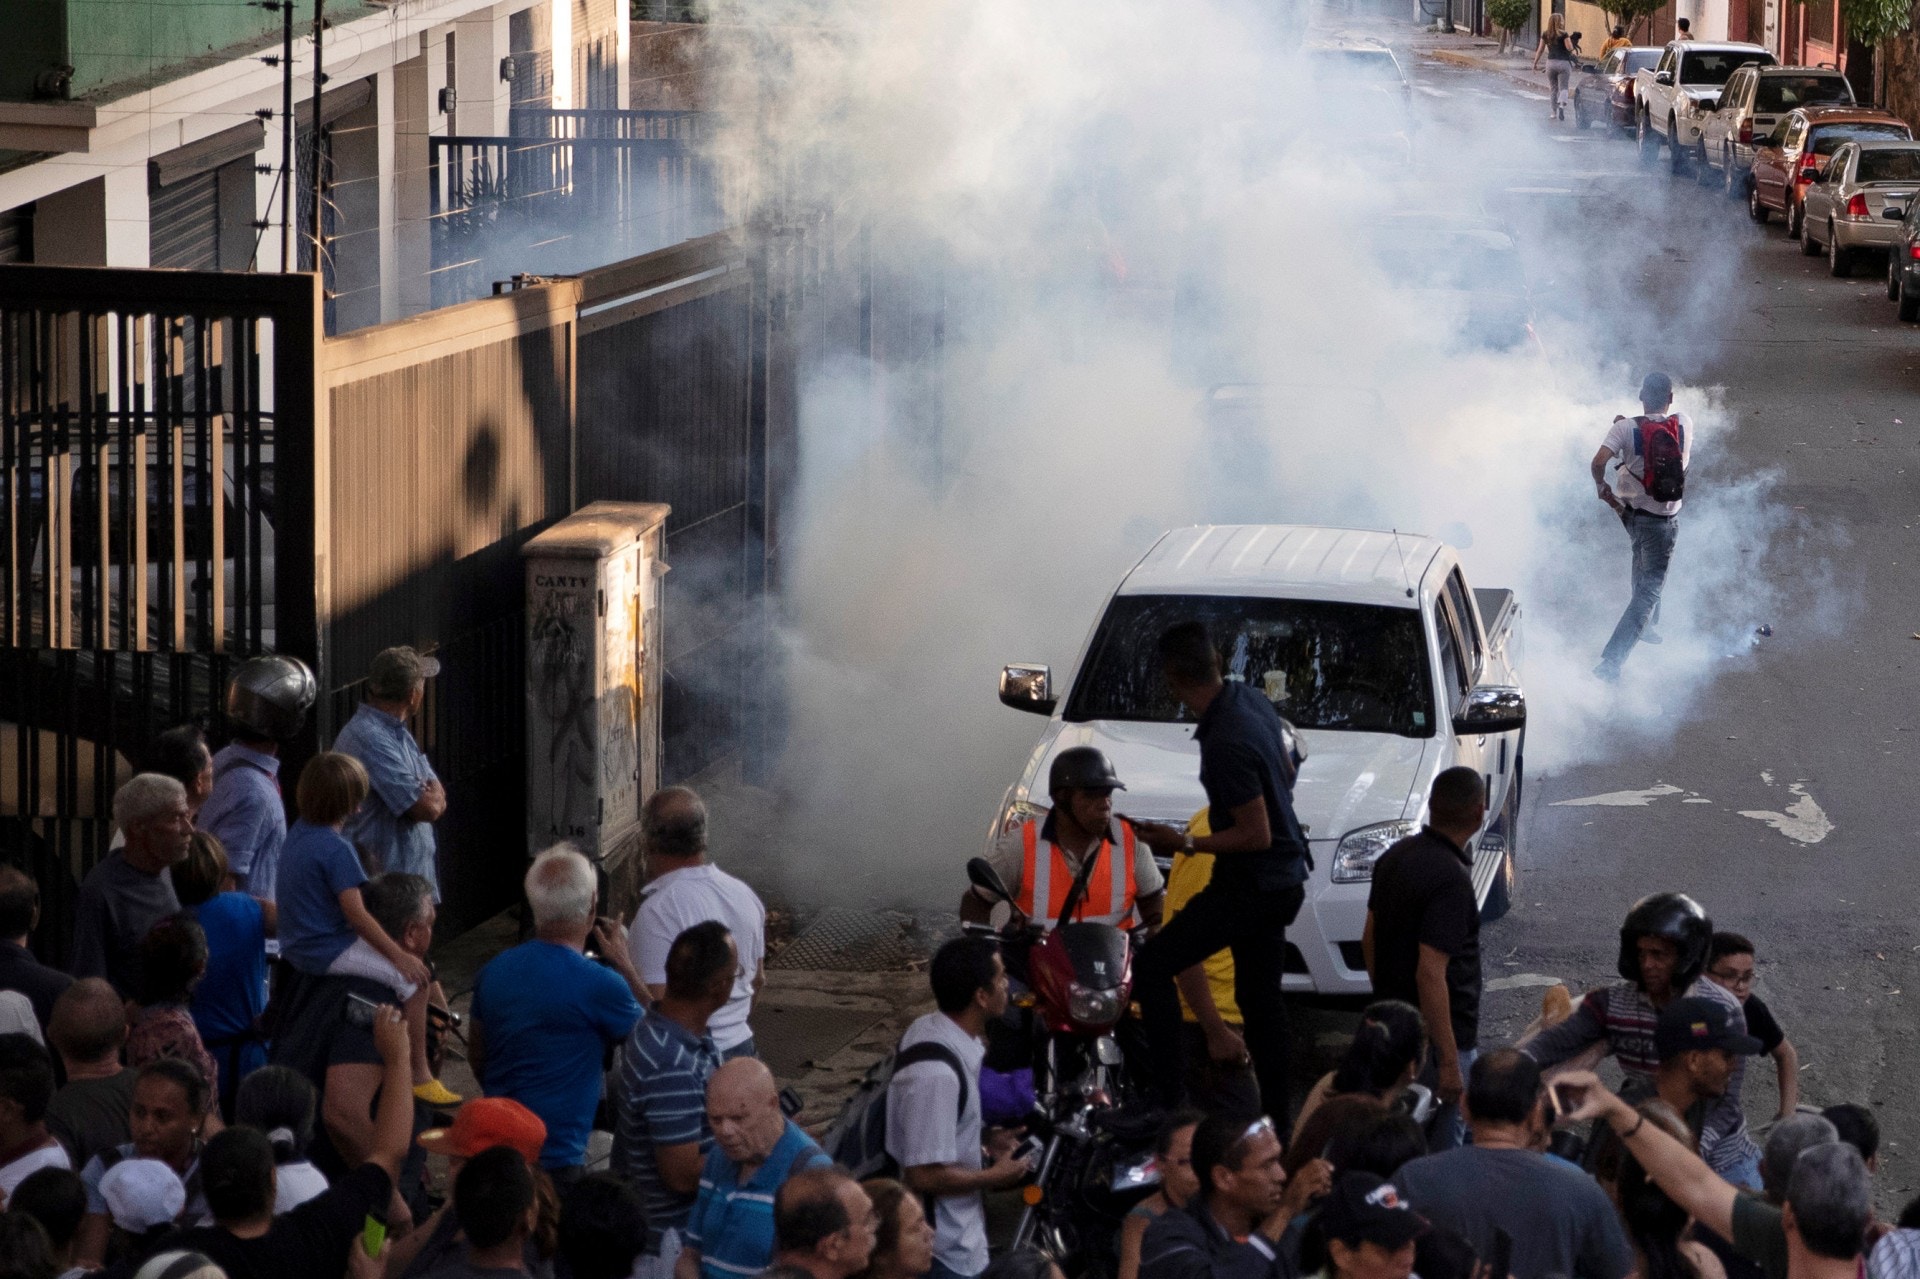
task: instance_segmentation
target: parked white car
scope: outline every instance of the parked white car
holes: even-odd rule
[[[1175,622],[1202,620],[1222,650],[1227,678],[1256,684],[1300,731],[1307,753],[1293,794],[1314,861],[1305,904],[1288,933],[1285,988],[1328,996],[1363,996],[1371,991],[1360,948],[1373,864],[1391,843],[1419,829],[1433,777],[1463,763],[1488,778],[1491,819],[1472,845],[1474,886],[1486,919],[1504,914],[1511,901],[1522,778],[1525,706],[1519,683],[1519,606],[1511,590],[1470,590],[1456,551],[1435,538],[1401,533],[1290,525],[1225,525],[1181,528],[1165,534],[1118,585],[1058,693],[1048,665],[1013,664],[1001,672],[1000,700],[1050,719],[991,827],[989,842],[1048,804],[1044,781],[1056,753],[1091,744],[1109,755],[1127,788],[1118,798],[1126,815],[1183,826],[1204,806],[1192,721],[1166,688],[1155,653],[1158,636]]]
[[[1670,41],[1656,67],[1636,73],[1635,95],[1638,108],[1637,138],[1642,161],[1651,164],[1660,145],[1666,145],[1674,174],[1683,174],[1696,153],[1705,120],[1719,107],[1722,90],[1737,69],[1747,64],[1772,65],[1777,59],[1759,44],[1720,42]]]

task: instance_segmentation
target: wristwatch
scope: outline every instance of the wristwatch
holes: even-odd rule
[[[1192,854],[1196,851],[1194,838],[1190,831],[1183,834],[1183,851],[1189,854]]]

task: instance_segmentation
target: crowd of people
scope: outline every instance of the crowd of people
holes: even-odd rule
[[[859,1181],[793,1119],[773,1073],[757,1056],[751,1011],[765,968],[766,910],[752,889],[708,859],[706,807],[684,786],[649,795],[640,816],[650,878],[630,921],[608,917],[599,868],[567,844],[534,857],[523,880],[531,936],[494,956],[476,976],[463,1039],[482,1096],[466,1100],[441,1081],[454,1019],[430,962],[438,897],[432,829],[450,799],[405,728],[436,666],[408,648],[377,657],[355,727],[302,767],[286,822],[277,747],[299,724],[273,696],[303,686],[284,658],[240,674],[229,710],[245,734],[215,755],[195,729],[172,729],[115,797],[116,843],[82,883],[66,972],[34,957],[38,886],[17,867],[0,870],[0,1279],[749,1279],[1060,1279],[1052,1259],[993,1247],[987,1197],[1028,1183],[1035,1164],[1018,1126],[987,1119],[1002,1073],[991,1046],[1018,1017],[1001,943],[974,931],[940,946],[927,968],[934,1008],[907,1027],[872,1107],[885,1151]],[[1487,818],[1483,781],[1468,768],[1438,774],[1424,827],[1376,862],[1362,948],[1376,994],[1335,1068],[1292,1098],[1285,1002],[1260,987],[1301,894],[1289,740],[1265,700],[1230,691],[1205,633],[1182,627],[1162,644],[1171,685],[1197,717],[1209,808],[1186,832],[1115,818],[1116,773],[1097,751],[1064,752],[1050,777],[1051,813],[1007,834],[998,867],[1016,910],[1052,925],[1061,912],[1154,930],[1139,965],[1148,1047],[1127,1064],[1137,1105],[1159,1110],[1158,1185],[1112,1225],[1116,1279],[1547,1279],[1903,1279],[1920,1269],[1920,1200],[1895,1224],[1873,1217],[1878,1127],[1865,1106],[1799,1107],[1797,1054],[1754,988],[1757,948],[1678,892],[1634,902],[1621,925],[1617,978],[1574,1000],[1559,987],[1515,1044],[1482,1044],[1479,916],[1466,848]],[[1780,1106],[1762,1145],[1740,1101],[1748,1058],[1775,1060]],[[612,1131],[606,1170],[589,1165],[595,1128]],[[1610,1055],[1625,1081],[1609,1089],[1592,1070]],[[1164,877],[1145,849],[1175,853]]]

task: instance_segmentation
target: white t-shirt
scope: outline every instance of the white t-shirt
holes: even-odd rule
[[[969,1171],[982,1168],[982,1125],[979,1078],[986,1047],[944,1013],[934,1012],[916,1019],[901,1038],[900,1049],[931,1040],[950,1048],[968,1070],[966,1110],[960,1112],[960,1084],[949,1064],[938,1061],[915,1063],[893,1075],[888,1091],[886,1149],[901,1168],[951,1163]],[[938,1198],[935,1203],[935,1260],[954,1274],[980,1275],[988,1265],[988,1239],[982,1195],[978,1192]]]
[[[1603,447],[1612,452],[1618,464],[1614,477],[1614,488],[1617,496],[1627,505],[1658,515],[1669,517],[1678,513],[1682,505],[1682,501],[1660,502],[1648,497],[1643,484],[1645,463],[1637,451],[1635,437],[1636,417],[1628,416],[1614,421],[1603,442]],[[1693,431],[1692,424],[1684,413],[1674,414],[1680,428],[1683,469],[1689,466]]]
[[[274,1211],[275,1216],[283,1214],[318,1196],[329,1188],[328,1180],[311,1162],[300,1160],[276,1167],[276,1193]]]
[[[630,932],[630,954],[643,982],[654,986],[665,985],[667,956],[676,937],[687,928],[714,919],[724,924],[733,935],[741,965],[731,1000],[709,1019],[708,1034],[723,1053],[747,1041],[753,1035],[748,1022],[755,979],[764,963],[766,908],[748,884],[707,863],[668,872],[648,884]]]
[[[44,1168],[71,1169],[70,1157],[57,1140],[45,1146],[30,1152],[0,1167],[0,1191],[10,1196],[29,1175]]]

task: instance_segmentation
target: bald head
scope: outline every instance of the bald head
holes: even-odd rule
[[[707,1091],[707,1114],[714,1139],[726,1157],[743,1166],[756,1167],[766,1159],[785,1131],[786,1119],[780,1108],[778,1087],[769,1068],[757,1059],[745,1056],[723,1063],[710,1079]]]
[[[48,1026],[48,1039],[65,1061],[70,1076],[77,1066],[112,1064],[117,1068],[119,1054],[129,1032],[124,1002],[108,981],[95,977],[78,979],[56,998]]]

